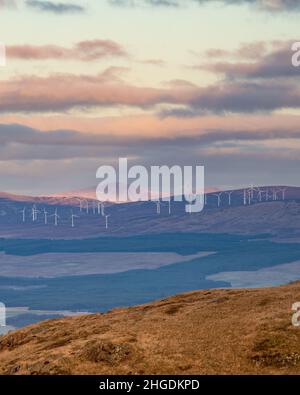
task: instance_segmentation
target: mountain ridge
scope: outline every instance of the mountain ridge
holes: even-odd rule
[[[37,197],[25,197],[11,199],[7,197],[0,197],[0,237],[11,238],[85,238],[101,236],[122,236],[145,234],[179,232],[198,232],[244,234],[269,234],[274,238],[300,240],[300,230],[298,224],[300,220],[300,187],[285,187],[277,186],[276,201],[273,196],[272,187],[269,187],[268,200],[265,195],[259,197],[258,192],[254,194],[250,204],[244,198],[243,190],[226,191],[206,194],[206,204],[203,211],[192,215],[186,213],[186,201],[177,202],[172,199],[169,207],[168,202],[162,201],[160,205],[160,210],[158,214],[156,203],[151,201],[114,204],[105,203],[104,214],[109,215],[108,226],[105,226],[105,219],[101,212],[99,202],[92,200],[85,200],[80,203],[79,198]],[[35,205],[38,212],[36,220],[32,221],[32,211]],[[59,217],[58,226],[55,226],[54,215],[57,209]],[[72,227],[71,215],[76,215],[75,220]],[[45,224],[44,209],[47,213],[47,224]],[[25,223],[22,215],[25,208]],[[280,191],[285,188],[285,192]]]

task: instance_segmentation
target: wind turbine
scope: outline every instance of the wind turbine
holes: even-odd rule
[[[22,211],[21,209],[23,223],[25,223],[26,219],[26,208],[24,207]]]
[[[278,200],[277,197],[277,193],[280,192],[275,190],[277,189],[273,188],[272,191],[272,195],[273,201],[277,201]]]
[[[216,196],[218,200],[217,201],[218,207],[220,207],[221,203],[221,197],[223,193],[224,192],[219,192],[221,193],[217,193],[213,195]]]
[[[249,189],[251,198],[252,200],[254,197],[254,192],[257,191],[257,187],[256,189],[253,184],[251,184]]]
[[[80,212],[82,212],[83,204],[82,206],[83,200],[79,198],[77,198],[75,199],[79,201],[79,204]]]
[[[35,220],[37,221],[38,218],[37,217],[38,213],[40,213],[42,212],[36,209],[35,212]]]
[[[161,213],[161,204],[159,200],[155,202],[156,204],[157,214],[160,215]]]
[[[267,192],[263,190],[262,191],[259,187],[258,189],[258,198],[259,202],[262,202],[262,199],[263,193]]]
[[[244,205],[247,205],[247,191],[248,190],[244,189],[243,194],[243,201]]]
[[[250,189],[246,192],[248,192],[248,204],[251,205],[251,200],[253,197],[253,191],[251,191]]]
[[[285,196],[287,189],[288,188],[283,188],[279,190],[281,191],[279,192],[282,192],[282,200],[285,201]]]
[[[71,212],[71,225],[73,229],[75,226],[74,220],[75,218],[79,218],[79,216],[73,214],[73,212]]]
[[[33,222],[37,221],[37,214],[41,211],[37,210],[36,205],[33,205],[32,210],[32,220]]]
[[[53,215],[55,222],[55,226],[58,226],[58,219],[60,218],[57,212],[57,209],[56,209],[54,214],[50,216],[52,217]]]
[[[110,216],[110,214],[106,214],[108,215],[105,215],[105,224],[107,230],[108,228],[108,219]]]
[[[100,204],[101,212],[101,216],[105,216],[105,206],[104,202],[100,202],[98,205],[98,213],[99,211],[99,206]]]
[[[44,214],[44,222],[46,226],[48,223],[48,213],[45,208],[43,212]]]
[[[226,191],[228,192],[224,192],[228,195],[228,203],[230,207],[231,205],[232,201],[231,197],[234,192],[235,191]]]
[[[168,212],[170,216],[171,214],[171,196],[168,201]]]
[[[35,204],[32,208],[32,221],[35,222],[36,218],[36,211]]]
[[[98,216],[99,215],[103,216],[105,215],[104,208],[104,203],[102,202],[98,202],[97,207]]]

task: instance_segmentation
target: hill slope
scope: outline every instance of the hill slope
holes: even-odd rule
[[[243,190],[236,190],[232,192],[230,205],[227,191],[222,192],[220,207],[218,207],[218,200],[214,192],[206,195],[207,202],[203,211],[192,215],[185,213],[186,202],[171,202],[170,214],[168,202],[162,202],[160,215],[158,215],[156,205],[152,202],[137,202],[133,203],[105,205],[105,213],[110,215],[108,230],[105,225],[105,218],[98,213],[98,202],[89,201],[87,210],[87,202],[82,200],[80,209],[78,198],[40,197],[15,197],[0,193],[0,237],[9,238],[69,238],[84,238],[98,236],[124,236],[146,234],[157,234],[175,232],[196,232],[242,234],[270,234],[273,238],[298,241],[300,237],[299,225],[300,217],[300,187],[286,187],[284,202],[282,193],[277,193],[277,200],[272,200],[271,194],[266,202],[266,196],[260,197],[256,191],[250,205],[244,205]],[[32,222],[32,213],[33,205],[37,207],[37,220]],[[54,226],[54,213],[57,208],[59,217],[58,226]],[[71,214],[76,214],[74,227],[72,227]],[[47,222],[45,225],[45,218],[44,209],[47,213]],[[267,187],[270,194],[274,187]],[[275,190],[280,191],[282,187],[277,186]]]
[[[0,338],[0,373],[5,374],[118,374],[177,373],[181,374],[194,373],[202,374],[213,373],[222,374],[245,373],[300,373],[300,328],[293,327],[291,323],[291,305],[300,299],[300,282],[277,288],[242,290],[221,290],[199,291],[176,296],[153,303],[132,308],[114,310],[108,313],[48,321],[26,328]]]

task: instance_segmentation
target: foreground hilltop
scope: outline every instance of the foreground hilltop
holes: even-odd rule
[[[293,303],[300,300],[300,282],[285,286],[266,289],[245,289],[233,290],[229,289],[198,291],[180,295],[149,304],[131,308],[117,309],[105,314],[100,314],[46,321],[23,329],[0,338],[0,373],[5,374],[157,374],[185,374],[196,373],[200,374],[281,373],[300,373],[300,327],[293,327],[291,323],[291,307]]]

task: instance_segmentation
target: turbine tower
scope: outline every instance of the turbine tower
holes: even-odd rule
[[[104,202],[102,202],[100,203],[101,209],[101,215],[104,216],[105,216],[105,206]]]
[[[255,185],[251,184],[249,189],[251,198],[251,200],[254,199],[254,192],[257,191],[257,188],[253,186]]]
[[[104,203],[102,202],[98,202],[97,207],[97,209],[98,215],[105,216],[105,210]]]
[[[60,218],[57,212],[57,209],[56,209],[54,214],[50,216],[52,217],[53,215],[55,222],[55,226],[58,226],[58,219]]]
[[[110,214],[106,214],[108,215],[105,215],[105,226],[107,230],[109,225],[108,220],[110,216]]]
[[[221,205],[221,197],[223,193],[224,192],[219,192],[221,193],[217,193],[213,195],[217,197],[217,204],[219,208]]]
[[[234,192],[235,191],[226,191],[228,192],[224,192],[228,195],[228,202],[229,206],[231,206],[232,200],[232,198],[231,197]]]
[[[71,225],[73,229],[75,226],[74,218],[75,220],[75,218],[79,218],[79,216],[73,214],[73,212],[71,212]]]
[[[243,194],[243,201],[244,205],[247,205],[247,191],[248,190],[244,189]]]
[[[35,222],[36,220],[36,207],[37,206],[33,205],[32,210],[32,221]]]
[[[273,188],[272,191],[272,195],[273,201],[277,201],[278,199],[277,193],[280,192],[275,190],[277,189]]]
[[[33,205],[32,210],[32,221],[35,222],[37,221],[37,214],[41,211],[37,210],[36,205]]]
[[[24,206],[23,210],[19,211],[22,213],[22,220],[24,224],[26,220],[26,209]]]
[[[263,193],[267,192],[259,188],[258,189],[258,198],[259,202],[262,202]]]
[[[43,212],[44,214],[44,222],[46,226],[48,223],[48,213],[45,208]]]
[[[282,194],[282,200],[285,201],[286,194],[287,188],[284,188],[280,189],[280,191]]]
[[[80,212],[82,212],[83,204],[82,206],[83,200],[79,198],[77,198],[75,199],[79,201],[79,204]]]
[[[156,205],[156,210],[158,215],[162,214],[161,213],[161,204],[159,200],[156,202],[155,201]]]
[[[251,205],[252,200],[251,200],[253,197],[253,191],[250,190],[250,189],[246,192],[248,192],[248,204]]]

